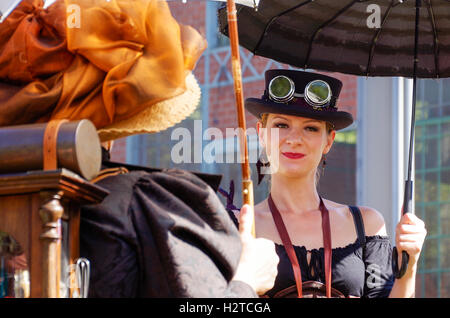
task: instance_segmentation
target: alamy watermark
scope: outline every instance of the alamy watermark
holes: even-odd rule
[[[366,9],[366,12],[371,14],[367,17],[366,22],[366,24],[368,28],[375,29],[373,28],[379,29],[381,26],[381,9],[379,5],[375,4],[369,4]]]
[[[366,23],[367,27],[372,29],[377,28],[377,29],[381,27],[381,9],[379,5],[375,4],[369,4],[366,8],[366,12],[370,14],[367,16]],[[81,9],[79,5],[75,4],[71,4],[66,7],[67,19],[67,28],[81,28]],[[187,0],[178,0],[185,4],[187,4]],[[110,0],[105,0],[108,2]]]
[[[368,275],[366,279],[366,285],[369,289],[378,288],[382,287],[383,281],[381,277],[381,270],[380,266],[374,263],[367,265],[366,272]]]
[[[247,141],[247,145],[250,136],[257,138],[258,134],[255,128],[247,128],[245,132],[242,128],[225,128],[225,135],[222,130],[216,127],[209,127],[203,131],[202,126],[202,120],[194,120],[194,129],[192,131],[184,127],[175,128],[171,133],[171,140],[176,142],[171,151],[171,158],[172,162],[177,164],[186,163],[205,163],[209,164],[216,163],[244,163],[244,155],[243,146],[239,143],[244,137]],[[261,128],[260,132],[266,141],[270,141],[269,143],[272,149],[267,149],[264,147],[248,147],[248,163],[253,164],[260,160],[264,162],[268,160],[268,153],[276,153],[276,150],[279,145],[279,132],[278,128]],[[278,168],[278,156],[273,156],[270,160],[270,169],[264,166],[261,173],[266,174],[276,172]],[[236,160],[235,153],[239,154]]]
[[[68,29],[69,28],[81,28],[81,9],[79,5],[73,4],[71,4],[67,6],[66,11],[67,17],[66,21]]]

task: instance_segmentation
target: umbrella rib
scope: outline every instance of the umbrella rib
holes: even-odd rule
[[[434,55],[435,67],[436,77],[439,78],[439,50],[437,34],[436,25],[435,21],[434,14],[431,4],[431,0],[427,2],[427,7],[431,24],[432,25],[433,35]]]
[[[272,17],[268,23],[266,25],[263,32],[262,32],[260,37],[256,45],[253,50],[253,54],[255,54],[256,55],[260,45],[264,37],[267,33],[269,28],[275,21],[275,20],[284,15],[300,7],[309,3],[313,2],[315,0],[307,0],[284,11]]]
[[[332,22],[343,13],[346,11],[357,2],[360,2],[360,0],[354,0],[349,4],[336,13],[333,17],[321,25],[315,31],[310,41],[308,49],[307,55],[303,64],[303,68],[307,69],[307,64],[309,60],[310,54],[312,49],[312,45],[318,33],[325,27]]]
[[[386,11],[385,15],[383,16],[383,20],[380,26],[374,36],[371,42],[370,52],[369,53],[369,57],[366,68],[366,76],[369,76],[369,72],[372,61],[376,43],[377,43],[379,36],[383,28],[382,28],[386,21],[393,6],[394,6],[394,2],[392,0],[390,4],[390,5]]]

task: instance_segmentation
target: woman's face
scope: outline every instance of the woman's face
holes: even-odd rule
[[[267,119],[266,130],[262,129],[262,123],[258,121],[258,132],[260,141],[265,148],[271,165],[271,169],[275,166],[274,174],[278,173],[286,175],[290,177],[299,177],[311,174],[315,174],[317,168],[321,161],[323,155],[327,153],[330,149],[334,140],[335,135],[335,131],[328,132],[326,122],[309,118],[280,114],[269,114]],[[278,138],[275,137],[278,130]],[[269,129],[274,127],[275,130]]]

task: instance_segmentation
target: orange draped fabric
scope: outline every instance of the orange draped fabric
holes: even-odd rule
[[[59,0],[44,11],[42,0],[24,0],[0,27],[0,126],[41,122],[63,118],[71,120],[89,119],[99,128],[130,117],[152,104],[182,94],[185,90],[185,77],[187,72],[192,70],[206,47],[206,40],[193,28],[179,24],[172,16],[166,2],[159,0]]]

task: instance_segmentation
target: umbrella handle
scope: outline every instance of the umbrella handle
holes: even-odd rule
[[[232,71],[234,82],[234,86],[238,123],[240,130],[239,138],[240,142],[240,148],[242,163],[242,180],[243,204],[248,204],[254,209],[253,198],[253,188],[250,175],[251,173],[248,157],[248,149],[246,135],[246,127],[244,105],[243,94],[242,75],[239,50],[239,43],[237,19],[235,1],[233,0],[227,0],[227,16],[229,32],[231,52]],[[253,237],[255,237],[255,222],[253,218],[252,233]]]
[[[402,251],[401,266],[399,269],[398,262],[398,252],[396,247],[394,247],[392,253],[392,263],[393,271],[395,278],[399,279],[405,275],[408,265],[409,259],[409,255],[406,251]]]
[[[392,264],[394,276],[398,279],[404,276],[408,267],[409,257],[408,253],[406,251],[402,251],[401,267],[399,269],[398,262],[398,252],[396,247],[394,247],[392,253]],[[405,189],[403,207],[403,214],[410,212],[412,212],[412,204],[413,184],[413,180],[405,180]]]
[[[249,204],[253,209],[254,205],[253,184],[253,183],[251,179],[246,179],[248,180],[243,180],[242,185],[243,200],[243,204]],[[255,222],[253,218],[252,231],[252,236],[256,238],[255,227]]]

